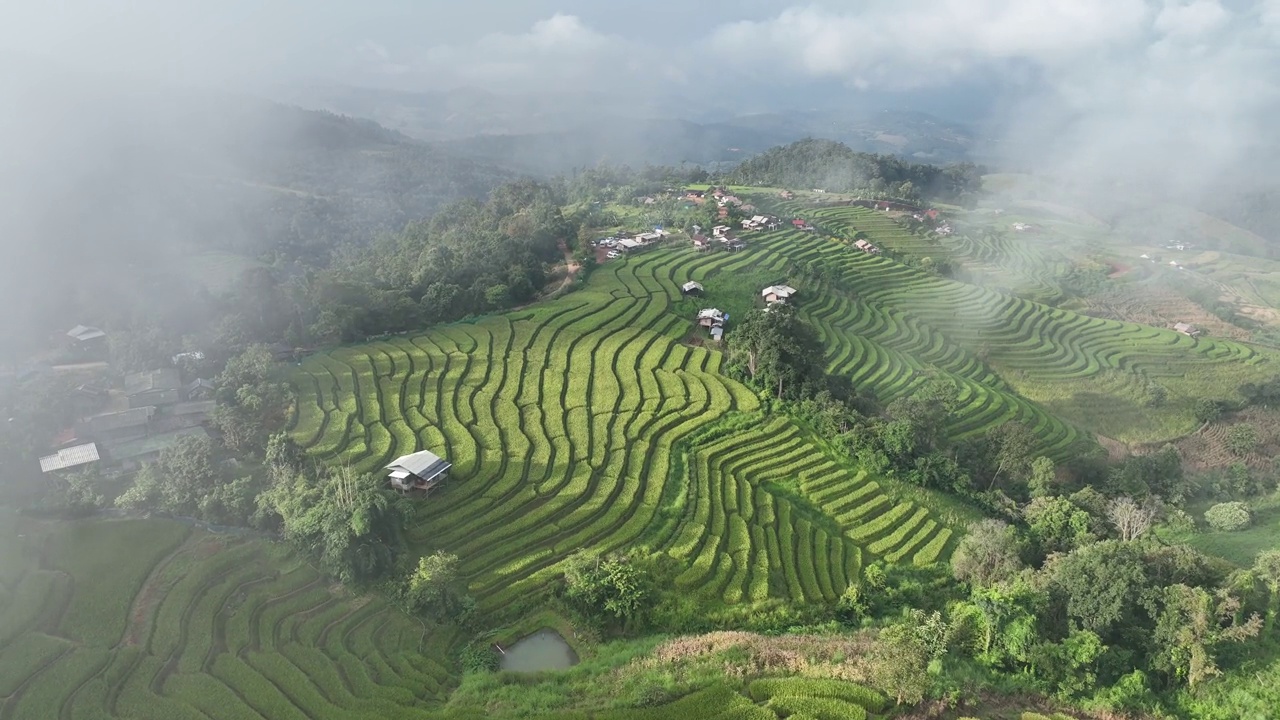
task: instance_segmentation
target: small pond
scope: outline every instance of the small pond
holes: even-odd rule
[[[549,628],[544,628],[520,640],[510,647],[502,648],[503,652],[500,656],[500,668],[505,671],[530,672],[566,669],[578,663],[577,655],[560,634]]]

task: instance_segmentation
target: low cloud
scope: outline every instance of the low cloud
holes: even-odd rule
[[[558,13],[535,22],[524,32],[492,32],[467,43],[448,43],[417,50],[411,49],[399,55],[371,42],[361,46],[360,53],[372,69],[396,78],[399,85],[411,82],[421,87],[477,86],[499,91],[529,91],[603,87],[612,81],[621,84],[635,80],[642,66],[634,44],[624,38],[596,30],[577,16]]]
[[[990,134],[1000,139],[993,152],[1002,160],[1092,183],[1141,183],[1156,191],[1191,192],[1217,181],[1263,151],[1273,149],[1277,138],[1272,119],[1280,108],[1280,88],[1275,69],[1280,66],[1280,0],[1227,3],[1210,0],[874,0],[855,10],[831,10],[821,6],[793,7],[767,20],[724,24],[711,35],[713,47],[756,73],[842,79],[850,87],[887,90],[939,87],[977,77],[997,81],[1003,94]]]
[[[770,20],[729,23],[715,30],[711,45],[742,63],[754,63],[756,67],[842,78],[854,86],[899,88],[938,85],[1003,62],[1018,61],[1056,65],[1139,37],[1152,12],[1143,0],[873,0],[856,11],[834,11],[818,6],[790,8]]]

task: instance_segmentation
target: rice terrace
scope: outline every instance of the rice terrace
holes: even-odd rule
[[[431,718],[518,717],[542,700],[507,701],[531,681],[464,679],[459,654],[497,650],[540,628],[555,628],[584,657],[564,678],[633,699],[654,657],[675,657],[667,682],[694,692],[652,698],[645,709],[619,709],[602,697],[594,708],[564,711],[550,695],[542,717],[656,718],[866,718],[889,712],[893,693],[854,661],[859,641],[816,637],[800,649],[723,633],[692,649],[667,636],[611,648],[560,611],[559,587],[573,556],[638,553],[661,558],[680,612],[710,619],[708,628],[850,602],[890,575],[945,567],[978,509],[934,488],[918,486],[839,449],[812,421],[778,410],[778,398],[729,374],[727,351],[693,323],[702,307],[722,310],[730,343],[738,320],[758,311],[761,289],[785,282],[796,294],[787,302],[819,338],[818,368],[883,408],[944,386],[951,394],[938,442],[955,448],[1013,423],[1029,431],[1025,454],[1065,465],[1082,456],[1104,454],[1096,436],[1136,445],[1169,441],[1197,429],[1196,401],[1231,397],[1239,386],[1280,373],[1275,354],[1261,346],[1085,315],[1059,306],[1070,258],[1047,246],[1015,242],[995,231],[948,236],[909,227],[867,207],[778,198],[778,190],[735,188],[743,197],[786,217],[804,217],[811,230],[785,225],[743,234],[746,247],[734,252],[698,252],[684,236],[605,262],[572,292],[511,310],[324,350],[284,365],[293,397],[286,432],[309,461],[359,474],[381,472],[399,458],[426,450],[448,460],[447,479],[413,499],[412,521],[401,530],[413,557],[452,553],[483,633],[417,619],[376,594],[359,594],[331,581],[301,554],[253,533],[225,533],[168,520],[119,519],[58,524],[15,516],[0,546],[0,718]],[[983,282],[950,279],[901,258],[925,256],[970,267]],[[724,683],[700,675],[732,661],[756,668]],[[855,237],[889,253],[859,252]],[[771,666],[781,656],[803,669]]]

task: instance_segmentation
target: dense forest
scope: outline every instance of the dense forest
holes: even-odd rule
[[[932,199],[961,203],[969,201],[980,188],[985,169],[971,163],[962,163],[945,167],[912,163],[895,156],[855,152],[843,143],[819,139],[806,139],[784,146],[774,148],[743,162],[725,176],[729,184],[799,188],[817,188],[829,191],[857,193],[870,197],[889,197],[923,201]]]

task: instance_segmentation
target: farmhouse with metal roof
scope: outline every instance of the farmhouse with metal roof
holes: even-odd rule
[[[767,303],[785,302],[793,296],[798,291],[794,288],[786,285],[774,285],[763,289],[761,292],[764,299]]]
[[[46,473],[71,468],[100,460],[98,449],[96,443],[89,443],[59,450],[56,454],[41,457],[39,461],[42,472]]]
[[[724,313],[718,309],[714,308],[707,308],[700,310],[697,319],[700,326],[708,328],[723,325],[725,318]]]
[[[447,477],[447,472],[451,467],[450,463],[429,451],[424,450],[400,457],[384,468],[390,471],[389,477],[392,487],[403,492],[416,489],[428,492]]]

